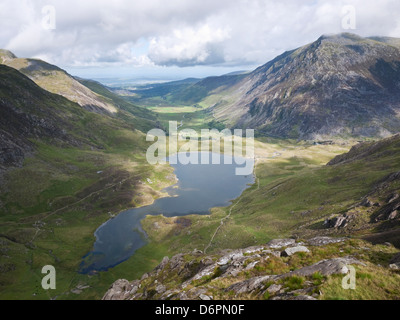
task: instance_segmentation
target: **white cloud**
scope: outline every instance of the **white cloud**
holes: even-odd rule
[[[357,12],[357,29],[353,31],[363,36],[378,35],[400,37],[400,0],[342,0],[338,1],[316,0],[299,1],[295,0],[278,1],[266,0],[137,0],[133,1],[129,0],[0,0],[0,47],[10,49],[20,56],[33,57],[45,57],[49,62],[64,66],[107,66],[114,65],[151,66],[155,64],[168,66],[173,65],[183,66],[204,65],[255,65],[264,63],[286,50],[295,48],[315,40],[322,34],[344,32],[341,28],[341,10],[344,5],[354,5]],[[57,30],[45,30],[42,26],[43,16],[41,10],[46,5],[55,5]]]
[[[215,27],[205,24],[197,28],[188,27],[173,30],[171,35],[154,38],[150,41],[149,56],[156,64],[163,64],[170,65],[172,64],[185,66],[187,65],[210,64],[221,63],[225,61],[223,56],[222,49],[219,45],[225,40],[230,38],[230,33],[228,28],[223,29],[218,27]]]

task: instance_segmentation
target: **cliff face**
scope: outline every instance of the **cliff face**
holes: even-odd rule
[[[400,51],[397,39],[385,38],[363,38],[350,34],[343,34],[335,36],[323,36],[313,43],[295,50],[285,53],[249,74],[238,84],[231,88],[239,94],[234,102],[215,106],[214,115],[220,120],[238,126],[257,129],[264,134],[281,137],[312,139],[324,136],[368,136],[383,137],[397,132],[400,128]]]

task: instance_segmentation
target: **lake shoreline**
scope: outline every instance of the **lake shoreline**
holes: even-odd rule
[[[148,237],[142,228],[141,221],[149,215],[155,216],[162,215],[169,217],[180,217],[192,215],[209,215],[212,208],[229,206],[250,186],[254,184],[255,162],[251,163],[253,175],[243,176],[234,175],[235,163],[244,163],[242,159],[232,159],[232,165],[222,163],[218,165],[213,164],[205,165],[179,165],[170,164],[174,169],[174,174],[176,178],[176,183],[161,190],[167,193],[167,197],[157,199],[150,205],[123,211],[118,215],[104,223],[96,230],[95,235],[96,240],[92,251],[82,258],[80,273],[87,274],[95,272],[106,271],[126,261],[140,248],[147,244]],[[216,154],[210,152],[205,152],[211,157]],[[227,156],[223,154],[219,154],[220,157]]]

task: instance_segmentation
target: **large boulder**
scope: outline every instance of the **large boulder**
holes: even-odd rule
[[[285,249],[281,254],[281,256],[286,257],[294,255],[294,254],[299,252],[303,252],[307,253],[310,252],[307,247],[303,246],[298,246],[294,247],[290,247]]]

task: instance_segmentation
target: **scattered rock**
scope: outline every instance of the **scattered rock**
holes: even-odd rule
[[[132,287],[129,281],[124,279],[120,279],[122,280],[117,280],[111,287],[104,296],[102,300],[124,300],[129,297]]]
[[[189,300],[189,298],[185,292],[180,292],[178,295],[178,300],[183,300],[181,301],[188,300]]]
[[[201,294],[199,297],[200,299],[204,301],[208,301],[213,300],[213,297],[212,296],[204,295],[206,294]]]
[[[167,291],[167,288],[163,285],[161,284],[156,287],[156,291],[158,294],[162,294]]]
[[[281,285],[273,284],[269,287],[268,286],[267,292],[271,294],[274,294],[278,292],[282,289],[282,286]]]
[[[217,266],[217,264],[212,264],[204,268],[190,279],[186,281],[182,284],[182,288],[185,288],[194,281],[199,280],[204,277],[209,276],[215,273]]]
[[[373,206],[374,206],[374,204],[370,199],[366,198],[359,204],[362,206],[369,208]]]
[[[158,265],[155,269],[155,272],[158,273],[163,269],[165,268],[165,267],[169,262],[170,261],[168,257],[164,257],[162,261],[159,266]]]
[[[398,210],[394,210],[396,211],[391,212],[389,216],[388,215],[388,220],[392,220],[396,219],[399,215],[399,211]]]
[[[237,294],[250,293],[255,290],[260,289],[263,287],[266,282],[271,281],[271,279],[274,279],[274,276],[260,276],[262,277],[257,277],[237,283],[233,285],[226,289],[227,292],[232,291],[236,293]]]
[[[242,251],[236,251],[234,252],[224,256],[218,260],[217,264],[221,266],[223,265],[227,265],[230,261],[238,259],[243,257],[243,255]]]
[[[305,267],[282,276],[281,277],[293,276],[294,275],[307,277],[305,276],[311,276],[315,273],[318,272],[325,276],[336,274],[347,274],[349,271],[348,266],[353,264],[364,265],[362,262],[354,258],[348,257],[343,258],[339,258],[324,260],[310,266]]]
[[[389,268],[393,270],[400,270],[400,253],[396,254],[390,261],[390,263]]]
[[[324,226],[327,228],[337,228],[335,229],[345,228],[353,217],[354,216],[347,213],[340,216],[325,220],[324,222]]]
[[[161,297],[160,300],[169,300],[174,296],[179,295],[180,291],[178,290],[170,290],[166,291]]]
[[[140,286],[140,281],[136,280],[137,281],[133,281],[131,284],[131,288],[132,288],[130,292],[130,295],[135,295],[139,289],[141,285]]]
[[[390,263],[400,263],[400,253],[397,253],[390,261]]]
[[[400,263],[396,263],[394,264],[390,264],[389,267],[390,269],[395,270],[400,270]]]
[[[201,299],[200,296],[205,295],[207,291],[205,288],[197,287],[190,289],[187,293],[188,298],[192,299]]]
[[[276,240],[272,240],[266,245],[269,247],[275,249],[281,249],[281,248],[290,246],[295,245],[295,240],[293,239],[274,239]]]
[[[400,194],[397,193],[390,195],[386,201],[389,205],[390,204],[396,200],[398,200],[400,196],[398,195]]]
[[[316,301],[317,299],[311,296],[307,295],[298,295],[300,296],[295,296],[292,298],[288,300],[303,300]]]
[[[276,257],[281,257],[281,252],[279,251],[273,251],[271,254]]]
[[[194,249],[192,253],[192,255],[200,255],[204,253],[200,250],[196,249]]]
[[[307,243],[312,246],[322,246],[334,243],[338,243],[342,242],[346,240],[345,238],[340,238],[322,237],[317,237],[307,240]]]
[[[247,265],[247,266],[245,270],[252,270],[259,262],[260,261],[255,261]]]
[[[214,255],[206,256],[198,250],[192,251],[193,259],[188,261],[186,255],[179,254],[171,258],[165,257],[162,261],[153,271],[146,274],[139,280],[132,282],[125,280],[118,280],[110,288],[103,298],[105,300],[135,300],[140,299],[177,300],[213,300],[213,296],[209,294],[210,290],[216,290],[211,281],[218,279],[228,282],[223,289],[227,295],[232,293],[236,296],[243,295],[253,295],[258,298],[267,292],[273,300],[314,300],[319,295],[315,293],[318,288],[310,281],[304,281],[301,289],[288,292],[282,280],[294,276],[309,277],[318,272],[325,276],[336,274],[347,274],[349,270],[348,266],[356,264],[364,264],[353,257],[336,258],[323,260],[311,265],[283,274],[268,275],[258,276],[235,283],[235,277],[245,271],[253,270],[257,264],[262,263],[276,255],[281,262],[280,256],[291,256],[298,252],[311,252],[303,243],[296,243],[295,239],[280,239],[271,241],[267,246],[256,246],[238,250],[226,250]],[[320,246],[345,241],[345,238],[316,237],[306,241],[306,245]],[[391,259],[391,268],[398,271],[400,257],[400,253]],[[170,276],[177,276],[181,280],[180,284],[176,284],[174,279],[173,286],[169,281]],[[282,248],[282,251],[274,251],[267,248]]]
[[[141,278],[141,280],[144,280],[148,278],[149,276],[146,272]]]
[[[159,228],[160,230],[160,226],[158,222],[154,222],[153,224],[153,228],[158,230]]]
[[[307,247],[302,246],[298,246],[296,247],[290,247],[285,249],[280,255],[284,257],[291,256],[296,253],[301,252],[310,252]]]

